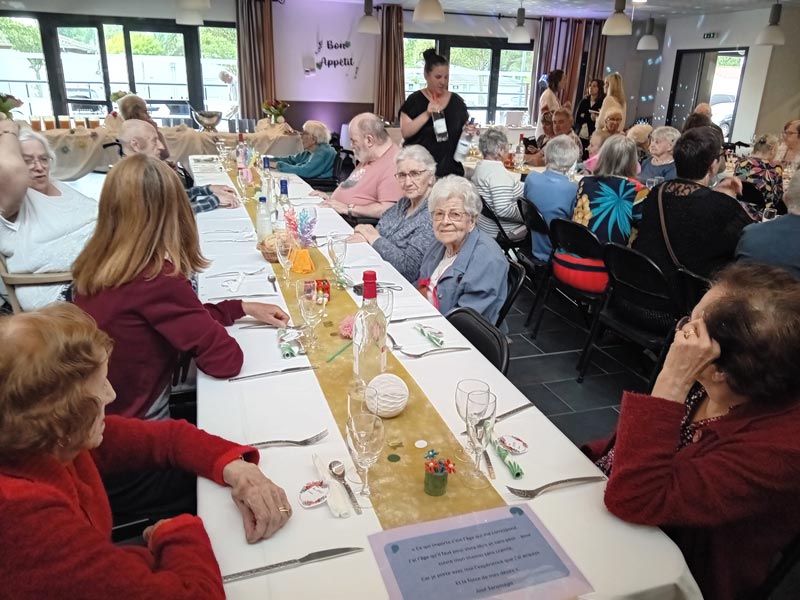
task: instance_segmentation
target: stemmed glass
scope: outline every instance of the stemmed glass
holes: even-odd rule
[[[367,498],[371,495],[368,478],[369,468],[376,463],[385,443],[385,431],[383,421],[374,414],[366,413],[350,414],[347,423],[347,442],[355,457],[357,465],[364,471],[363,484],[360,495]]]
[[[490,387],[486,382],[475,379],[465,379],[458,382],[455,393],[455,403],[458,415],[464,422],[467,426],[467,400],[470,393],[475,391],[490,392]],[[468,440],[466,449],[461,449],[454,454],[457,461],[466,462],[472,460],[470,456],[467,452],[472,452],[472,445]]]
[[[283,276],[284,282],[289,282],[290,270],[292,265],[292,261],[294,257],[295,245],[294,240],[289,236],[279,233],[275,238],[276,255],[283,270]]]
[[[378,306],[383,313],[387,324],[390,322],[393,310],[393,291],[390,289],[378,287],[376,291],[376,297]]]
[[[486,450],[496,417],[496,397],[493,393],[486,391],[473,391],[467,395],[466,414],[467,430],[472,446],[474,469],[466,474],[464,482],[469,489],[479,489],[487,487],[489,483],[480,470],[480,462],[482,453]]]
[[[322,320],[325,307],[324,300],[318,295],[317,290],[316,281],[310,280],[302,280],[296,282],[296,291],[298,304],[309,331],[309,339],[310,347],[314,348],[317,344],[317,338],[315,332],[315,328]]]
[[[328,238],[327,244],[329,257],[333,265],[333,270],[337,281],[337,285],[340,289],[345,287],[343,281],[344,265],[347,252],[347,239],[350,234],[331,234]]]
[[[243,203],[246,203],[250,200],[248,192],[248,188],[250,184],[247,178],[244,174],[244,170],[239,168],[237,175],[237,187],[240,194],[240,197]]]

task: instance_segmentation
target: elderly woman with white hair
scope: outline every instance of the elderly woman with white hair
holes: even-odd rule
[[[673,148],[681,133],[675,128],[668,126],[655,128],[650,135],[650,142],[649,147],[650,157],[641,162],[641,171],[638,177],[640,182],[645,182],[650,178],[660,177],[666,180],[671,180],[677,177],[673,154]]]
[[[333,170],[336,152],[330,144],[331,134],[325,123],[314,120],[304,122],[301,138],[303,151],[294,155],[275,159],[274,165],[277,170],[287,173],[293,173],[305,178],[330,178],[334,175]]]
[[[64,183],[51,179],[50,173],[55,157],[46,139],[40,134],[27,129],[18,131],[18,144],[8,139],[0,152],[0,162],[11,164],[18,162],[27,167],[28,189],[13,192],[0,203],[0,249],[10,273],[39,273],[69,271],[73,262],[93,233],[97,217],[98,204]],[[62,298],[64,285],[20,286],[16,294],[24,311],[34,310]]]
[[[436,241],[423,258],[419,273],[418,288],[444,316],[457,307],[470,307],[480,313],[491,323],[495,323],[507,295],[507,283],[508,263],[501,249],[491,237],[476,227],[477,218],[481,210],[480,198],[469,181],[459,176],[451,175],[440,179],[432,188],[428,202],[428,209],[431,214]]]
[[[566,174],[579,159],[580,152],[570,136],[562,135],[554,138],[545,146],[544,153],[547,169],[541,173],[534,171],[527,175],[524,190],[524,198],[536,206],[548,224],[555,218],[571,219],[575,204],[578,185],[570,180]],[[548,261],[552,248],[548,235],[533,232],[532,253],[538,260]]]
[[[507,150],[508,140],[504,131],[496,127],[491,127],[482,133],[479,139],[479,147],[484,159],[478,163],[471,178],[476,190],[486,204],[498,218],[507,236],[512,240],[518,240],[525,237],[526,231],[523,218],[517,207],[517,199],[523,195],[523,185],[520,179],[506,169],[503,163],[503,156]],[[493,237],[499,236],[499,228],[494,220],[482,214],[478,218],[477,224],[480,229]]]
[[[400,150],[395,161],[397,170],[395,176],[403,191],[403,197],[383,214],[376,227],[368,224],[356,225],[353,236],[348,239],[349,242],[368,242],[388,262],[394,266],[409,282],[415,282],[423,256],[435,241],[431,218],[428,208],[428,197],[435,182],[436,163],[429,151],[421,145],[409,145]]]

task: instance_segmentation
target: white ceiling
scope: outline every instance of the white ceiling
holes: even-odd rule
[[[649,0],[645,3],[633,3],[628,0],[626,13],[636,19],[649,17],[664,18],[677,15],[709,14],[768,8],[773,4],[773,0]],[[614,0],[524,0],[523,3],[528,17],[542,15],[587,18],[606,18],[613,12]],[[508,16],[515,15],[520,5],[519,0],[440,0],[444,10],[449,13],[467,13],[483,15],[499,15]],[[405,9],[414,9],[418,0],[376,0],[375,4],[401,3]],[[800,6],[800,0],[784,0],[783,5]]]

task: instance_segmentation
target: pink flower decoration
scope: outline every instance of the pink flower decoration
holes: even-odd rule
[[[348,316],[343,319],[339,326],[339,332],[342,337],[348,339],[352,339],[353,335],[354,317],[352,316]]]

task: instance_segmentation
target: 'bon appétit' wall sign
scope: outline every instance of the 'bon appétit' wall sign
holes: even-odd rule
[[[318,33],[317,40],[317,46],[315,52],[315,66],[318,71],[325,69],[345,69],[347,77],[351,75],[356,80],[358,76],[359,66],[355,64],[355,60],[352,51],[352,45],[350,40],[321,39]]]

